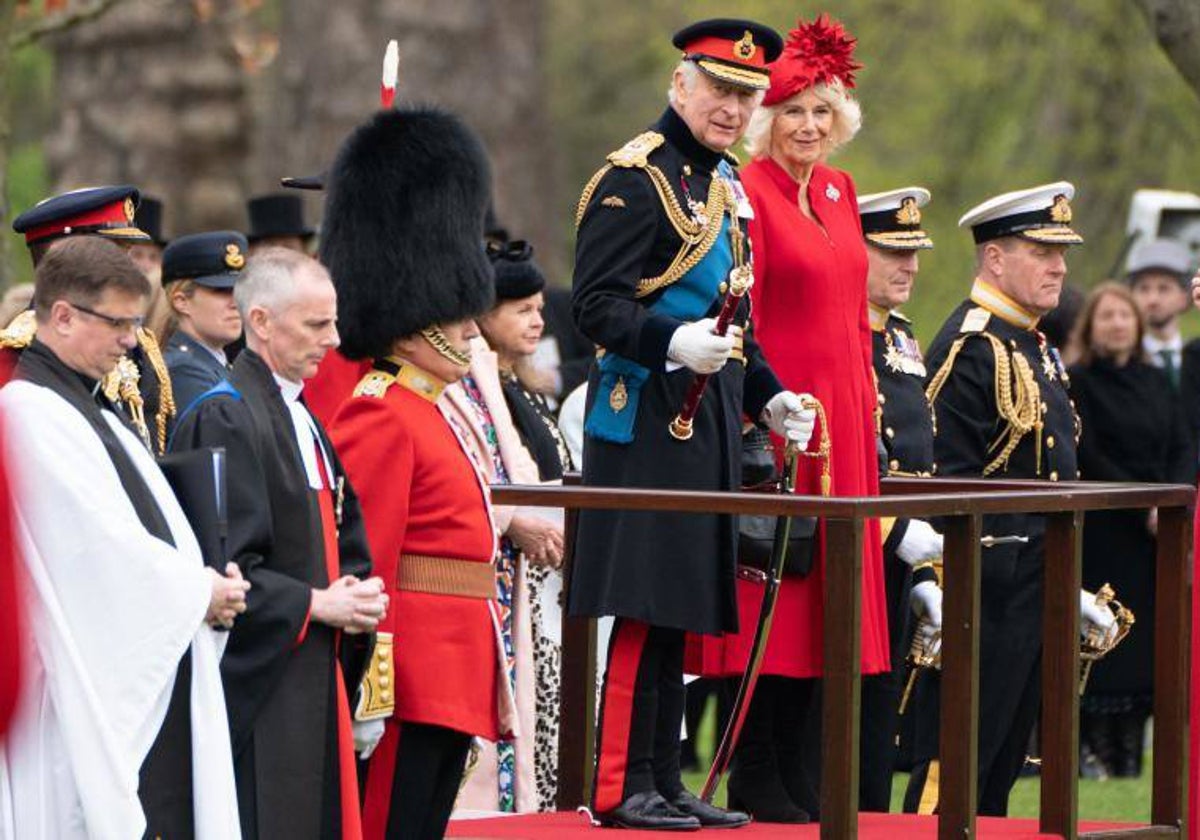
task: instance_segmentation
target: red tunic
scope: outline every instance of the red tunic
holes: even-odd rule
[[[773,371],[788,390],[810,393],[822,402],[827,416],[832,447],[832,495],[878,495],[875,425],[876,394],[872,372],[872,347],[866,299],[867,257],[857,209],[854,183],[846,173],[820,165],[815,167],[808,188],[809,205],[825,230],[798,210],[796,181],[773,160],[763,158],[744,167],[740,173],[756,215],[749,225],[756,280],[751,291],[755,334]],[[818,677],[822,674],[824,555],[822,550],[809,577],[783,581],[762,673],[794,677]],[[863,673],[877,673],[890,668],[882,557],[878,521],[870,520],[864,534],[861,665]],[[738,581],[740,633],[693,644],[689,666],[711,675],[740,673],[745,666],[761,603],[762,585]],[[820,495],[820,461],[802,457],[796,492]]]
[[[497,711],[498,677],[497,637],[489,600],[396,590],[398,563],[401,554],[455,558],[489,564],[494,560],[495,538],[487,491],[450,425],[432,401],[395,383],[381,397],[357,396],[342,404],[328,432],[361,503],[376,574],[384,580],[391,600],[381,631],[394,633],[396,704],[395,719],[437,725],[494,740],[502,735]]]

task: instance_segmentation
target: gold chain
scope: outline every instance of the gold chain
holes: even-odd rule
[[[466,368],[470,366],[471,357],[469,352],[460,351],[453,346],[439,327],[433,326],[420,331],[422,336],[441,356],[459,367]]]
[[[177,410],[169,373],[164,360],[157,340],[153,333],[144,328],[139,328],[137,332],[138,341],[141,345],[147,360],[154,371],[159,383],[159,409],[155,416],[155,433],[159,454],[165,453],[167,427],[169,420],[175,416]]]

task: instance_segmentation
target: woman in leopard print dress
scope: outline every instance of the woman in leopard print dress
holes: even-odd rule
[[[564,471],[571,469],[570,456],[548,404],[539,391],[537,373],[527,363],[542,336],[544,324],[542,318],[544,277],[532,259],[532,248],[519,240],[488,246],[496,271],[496,306],[478,321],[485,340],[497,354],[503,391],[518,433],[538,466],[539,476],[543,482],[561,480]],[[562,574],[558,568],[530,563],[526,571],[532,623],[536,718],[535,731],[535,773],[539,810],[554,810],[557,781],[558,713],[560,679]]]

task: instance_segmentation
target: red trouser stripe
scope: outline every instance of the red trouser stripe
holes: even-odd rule
[[[347,692],[340,664],[335,658],[333,677],[336,683],[336,708],[339,784],[342,836],[343,840],[362,840],[361,814],[358,797],[357,770],[354,758],[353,736]],[[324,540],[325,555],[328,579],[331,583],[340,577],[340,562],[336,520],[331,490],[325,489],[318,493]],[[335,634],[335,657],[341,638],[340,631]],[[317,451],[318,463],[321,463],[321,452]]]
[[[369,759],[363,816],[363,837],[367,840],[384,840],[387,828],[402,724],[396,718],[388,718],[385,722],[385,733],[380,743]]]
[[[649,627],[646,623],[620,618],[613,640],[604,683],[595,791],[593,807],[596,812],[607,812],[619,806],[623,800],[626,777],[635,685]]]

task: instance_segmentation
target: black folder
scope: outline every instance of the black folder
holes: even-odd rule
[[[158,459],[159,466],[173,490],[198,540],[205,563],[223,575],[226,563],[226,541],[228,530],[227,491],[225,464],[225,449],[221,447],[205,447],[192,450],[167,454]]]

